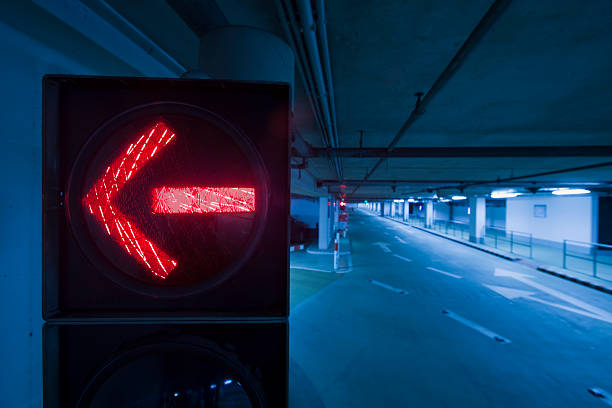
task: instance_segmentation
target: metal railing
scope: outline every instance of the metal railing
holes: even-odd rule
[[[599,277],[607,280],[611,280],[609,278],[598,276],[598,270],[603,266],[607,266],[612,267],[612,245],[589,242],[585,242],[570,240],[563,240],[563,268],[583,272],[585,268],[578,268],[578,265],[571,265],[575,268],[568,267],[568,261],[575,260],[581,260],[591,264],[589,268],[591,271],[593,277]]]
[[[591,275],[598,278],[612,282],[612,245],[571,240],[563,240],[562,255],[562,263],[560,258],[561,250],[559,243],[540,241],[535,245],[532,234],[523,232],[493,227],[486,227],[483,244],[500,250],[534,259],[534,246],[536,250],[536,258],[549,264],[557,267],[561,266],[565,269]],[[429,228],[444,234],[464,239],[469,239],[469,224],[455,221],[441,220],[434,220]],[[412,215],[408,220],[408,224],[425,228],[425,218]],[[400,219],[404,217],[394,217]]]
[[[436,230],[447,235],[451,235],[463,239],[469,238],[469,224],[455,221],[439,220],[434,220],[431,229]]]
[[[526,255],[521,252],[523,251],[518,251],[519,248],[526,248],[530,259],[533,258],[533,238],[532,234],[523,232],[510,230],[510,231],[504,229],[493,227],[488,227],[485,231],[485,239],[488,238],[493,240],[493,247],[497,249],[505,249],[501,247],[505,244],[509,252],[519,255]]]

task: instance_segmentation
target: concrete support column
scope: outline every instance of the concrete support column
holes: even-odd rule
[[[385,203],[384,201],[379,203],[379,212],[380,216],[384,216],[385,214]]]
[[[425,201],[424,205],[425,209],[425,227],[430,228],[432,227],[433,223],[434,210],[433,207],[433,201],[429,200]]]
[[[410,210],[410,204],[407,199],[403,204],[404,205],[403,216],[403,220],[407,222],[408,221],[409,221],[410,216],[409,212],[410,214],[409,208]]]
[[[482,243],[484,239],[486,216],[486,199],[483,197],[469,197],[469,211],[470,209],[469,226],[470,234],[469,241],[476,243]]]
[[[395,217],[396,213],[396,205],[394,201],[390,202],[390,215],[391,217]]]
[[[330,227],[329,223],[330,217],[329,218],[330,207],[328,204],[328,197],[324,196],[319,198],[319,211],[318,234],[318,245],[319,249],[327,249],[330,241]]]

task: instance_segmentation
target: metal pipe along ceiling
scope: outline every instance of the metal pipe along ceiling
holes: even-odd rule
[[[512,0],[496,0],[487,11],[450,62],[434,83],[422,100],[418,102],[409,116],[387,148],[390,153],[403,137],[408,129],[424,112],[426,107],[436,95],[444,86],[461,66],[468,56],[476,47],[494,24],[503,14],[508,7]],[[379,159],[373,167],[366,175],[363,180],[368,180],[372,175],[387,158],[384,157]],[[354,189],[351,194],[353,194],[359,189],[360,185],[357,185]]]
[[[329,54],[324,24],[319,13],[318,18],[318,32],[315,24],[311,5],[309,0],[297,0],[297,6],[299,10],[299,23],[294,11],[292,0],[277,0],[277,7],[283,27],[289,40],[299,57],[299,64],[308,96],[318,121],[320,129],[325,138],[325,146],[330,149],[330,159],[339,179],[343,179],[341,159],[336,155],[335,150],[338,146],[338,139],[335,115],[335,103],[331,81],[331,69],[329,61]],[[322,0],[318,6],[322,11],[324,7]]]

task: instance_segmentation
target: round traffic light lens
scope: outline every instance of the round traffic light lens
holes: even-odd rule
[[[212,287],[225,280],[248,258],[257,240],[267,212],[267,179],[261,158],[246,136],[216,115],[190,105],[164,103],[139,107],[110,120],[98,129],[81,151],[71,174],[68,201],[71,224],[78,241],[94,264],[115,281],[134,290],[157,296],[179,296]]]
[[[80,407],[97,408],[117,407],[140,408],[175,407],[180,408],[213,407],[251,408],[263,406],[261,386],[240,364],[211,350],[185,345],[162,344],[144,346],[121,355],[97,372],[85,389],[78,404]]]

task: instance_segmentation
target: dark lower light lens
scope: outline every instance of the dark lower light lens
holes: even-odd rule
[[[261,406],[248,394],[252,392],[253,384],[243,384],[246,380],[242,379],[233,369],[219,360],[202,354],[173,350],[173,351],[149,353],[138,357],[106,372],[100,374],[102,380],[90,389],[80,405],[95,408],[122,407],[137,408],[182,408],[219,407],[248,408]]]

